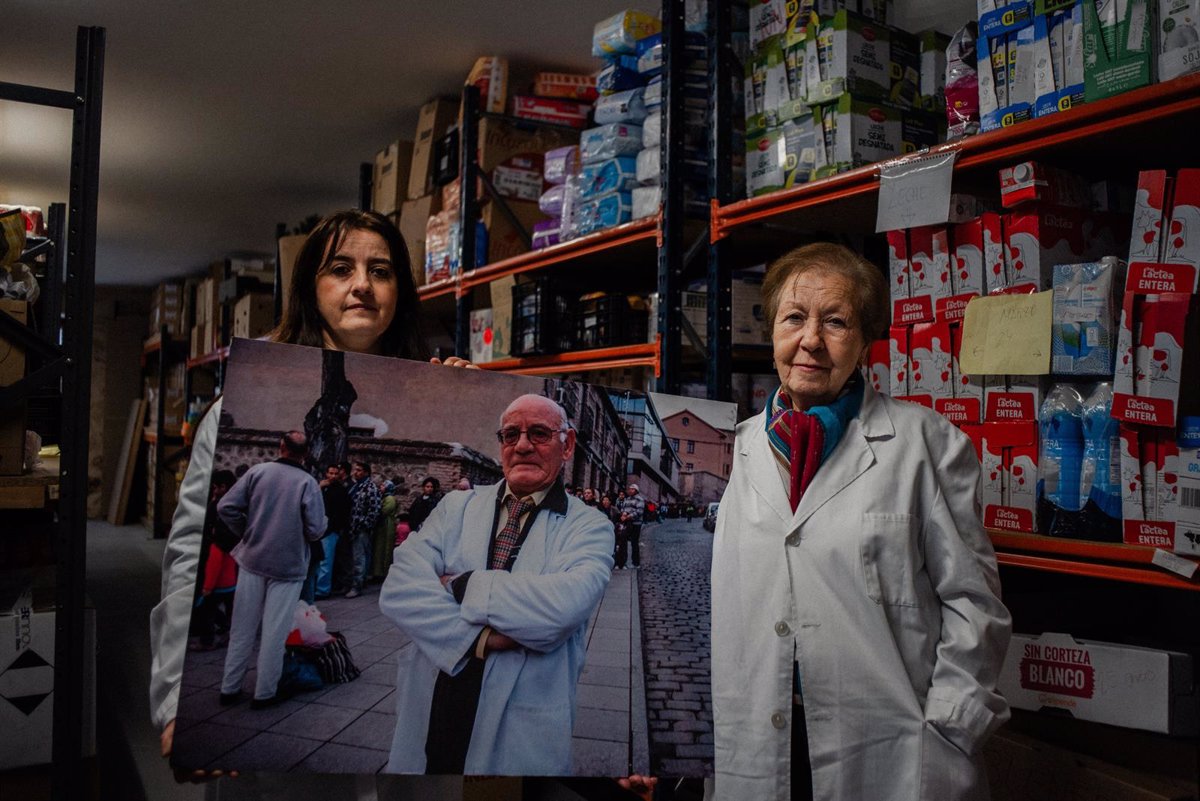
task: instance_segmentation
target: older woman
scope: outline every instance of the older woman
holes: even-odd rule
[[[773,357],[781,383],[763,413],[739,425],[733,470],[719,510],[712,563],[712,678],[715,733],[715,791],[719,799],[972,799],[988,797],[979,747],[1009,712],[994,686],[1010,634],[1010,616],[1001,602],[994,554],[979,518],[979,465],[969,439],[931,410],[876,394],[860,372],[870,342],[885,333],[888,312],[885,282],[876,268],[840,245],[814,244],[793,250],[771,265],[763,282],[764,308],[772,327]]]
[[[418,300],[410,269],[408,250],[398,229],[385,216],[351,209],[325,217],[310,234],[297,257],[286,317],[270,336],[273,341],[412,359],[424,358],[428,353],[417,327]],[[164,555],[162,599],[150,615],[152,654],[150,697],[153,720],[162,728],[162,755],[170,754],[199,555],[221,403],[219,398],[199,424]],[[451,357],[444,362],[451,367],[469,365],[463,358]],[[197,771],[192,778],[204,778],[204,772]]]

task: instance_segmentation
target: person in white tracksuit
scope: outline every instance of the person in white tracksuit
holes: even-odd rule
[[[712,565],[712,679],[715,738],[715,778],[708,795],[722,800],[811,798],[833,801],[985,799],[989,795],[979,747],[1008,716],[1007,704],[994,688],[1010,635],[1011,619],[1000,599],[995,555],[980,520],[978,461],[970,440],[933,411],[876,393],[860,373],[869,343],[887,329],[887,292],[880,271],[840,245],[816,244],[793,250],[771,266],[762,287],[781,384],[763,413],[739,425],[731,478],[719,508]]]

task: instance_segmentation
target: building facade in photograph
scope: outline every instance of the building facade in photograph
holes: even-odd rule
[[[663,417],[663,424],[682,464],[679,486],[681,500],[689,501],[699,506],[719,499],[725,488],[732,468],[734,431],[718,429],[687,408]]]
[[[627,456],[630,450],[631,442],[623,419],[617,412],[607,390],[593,385],[580,382],[546,379],[545,394],[558,402],[567,412],[569,422],[576,432],[576,447],[573,459],[564,468],[564,482],[575,487],[590,487],[601,493],[614,493],[624,488]]]
[[[612,404],[624,422],[631,443],[627,465],[627,482],[637,483],[646,500],[661,506],[677,502],[679,498],[679,476],[682,463],[671,442],[663,423],[649,394],[632,390],[609,390]]]

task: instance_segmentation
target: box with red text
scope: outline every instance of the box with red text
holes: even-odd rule
[[[994,422],[982,424],[983,514],[985,527],[1010,531],[1036,532],[1036,505],[1038,454],[1037,422]]]
[[[892,322],[897,325],[932,321],[938,301],[952,296],[951,269],[951,256],[947,229],[943,226],[924,226],[910,229],[908,235],[909,259],[908,293],[909,297],[894,304]]]
[[[1004,214],[1004,237],[1005,269],[1008,286],[1033,285],[1039,290],[1051,289],[1054,265],[1062,263],[1080,263],[1116,253],[1117,244],[1127,240],[1128,222],[1114,215],[1095,213],[1073,208],[1038,206]]]
[[[950,325],[951,345],[953,398],[935,400],[935,410],[957,425],[981,423],[983,406],[984,382],[979,376],[973,377],[963,374],[959,365],[959,355],[961,351],[962,334],[960,325]]]
[[[907,230],[893,230],[886,233],[888,245],[889,273],[889,291],[893,312],[893,322],[899,324],[901,319],[906,313],[902,302],[909,300],[909,263],[908,234]]]
[[[949,322],[932,322],[913,324],[910,335],[909,390],[910,395],[927,395],[934,400],[953,397],[952,362]]]
[[[1051,709],[1084,720],[1175,735],[1194,735],[1197,730],[1197,702],[1191,657],[1187,654],[1118,644],[1076,640],[1068,634],[1047,632],[1037,637],[1023,634],[1013,634],[998,682],[998,689],[1012,707],[1036,711]]]
[[[894,397],[906,396],[908,392],[909,348],[909,337],[910,327],[901,325],[895,325],[889,328],[889,361],[890,365],[889,376],[890,394]]]

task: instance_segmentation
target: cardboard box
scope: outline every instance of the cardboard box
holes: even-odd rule
[[[892,386],[891,369],[891,344],[890,339],[883,339],[872,342],[868,354],[868,379],[877,393],[890,394]]]
[[[737,345],[770,345],[771,327],[765,319],[763,310],[762,289],[763,274],[755,272],[744,272],[733,276],[731,287],[732,327],[732,344]]]
[[[22,402],[14,407],[0,410],[0,475],[20,475],[24,470],[25,427],[27,404]],[[0,337],[0,386],[9,386],[25,376],[26,360],[24,349]],[[27,324],[27,302],[9,299],[0,299],[0,312],[6,313],[21,324]]]
[[[1163,169],[1139,172],[1128,261],[1154,263],[1162,261],[1162,231],[1165,214],[1171,194],[1173,181]]]
[[[1163,292],[1156,294],[1141,294],[1135,289],[1151,283],[1178,288],[1189,285],[1193,278],[1186,269],[1173,274],[1167,265],[1152,265],[1138,263],[1130,266],[1117,340],[1114,384],[1113,417],[1124,422],[1163,427],[1174,427],[1183,387],[1194,393],[1198,366],[1195,348],[1184,350],[1184,343],[1196,342],[1198,321],[1188,312],[1193,306],[1193,296],[1184,292]]]
[[[979,215],[983,231],[983,253],[984,287],[987,294],[1009,286],[1005,267],[1003,218],[999,213],[988,212]]]
[[[26,361],[25,352],[23,348],[5,339],[0,336],[0,387],[12,385],[25,376],[26,368]],[[20,324],[28,325],[28,305],[25,301],[0,298],[0,311],[7,314]]]
[[[374,161],[372,197],[372,207],[376,212],[386,215],[392,214],[399,210],[401,204],[407,196],[411,166],[413,161],[413,142],[400,139],[377,152]]]
[[[508,80],[508,63],[505,58],[496,56],[483,56],[476,60],[466,80],[465,84],[478,87],[480,94],[480,110],[489,113],[504,114],[507,104]]]
[[[1104,4],[1113,11],[1109,18],[1102,20],[1098,17],[1095,3],[1082,2],[1084,77],[1084,93],[1087,101],[1092,102],[1148,85],[1153,81],[1156,56],[1153,40],[1155,30],[1156,4],[1148,0],[1144,2],[1119,4],[1114,2]],[[1120,7],[1126,12],[1123,20],[1116,17]]]
[[[0,615],[0,667],[6,701],[0,704],[0,728],[5,734],[0,740],[0,770],[30,765],[49,764],[52,759],[52,737],[54,710],[55,614],[51,603],[34,602],[35,595],[24,595],[5,613]],[[85,608],[83,638],[83,675],[82,740],[84,756],[95,755],[95,610]]]
[[[521,234],[513,226],[506,215],[492,202],[484,205],[482,216],[488,235],[487,263],[493,263],[525,253],[530,249]],[[533,225],[545,218],[535,202],[508,199],[507,204],[527,233],[532,233]]]
[[[947,229],[943,226],[924,226],[910,229],[908,233],[909,255],[909,298],[893,306],[893,324],[904,324],[933,321],[935,315],[935,306],[953,296],[951,277],[951,256]]]
[[[909,299],[909,274],[910,268],[907,230],[886,231],[888,246],[890,299],[892,303],[894,323],[901,323],[906,315],[902,302]]]
[[[953,392],[950,323],[940,322],[919,323],[912,326],[910,337],[909,395],[926,395],[934,400],[952,398]]]
[[[1036,497],[1038,454],[1037,422],[987,422],[982,425],[983,509],[984,525],[990,528],[1023,532],[1036,532]]]
[[[517,95],[512,98],[512,116],[522,119],[547,122],[581,129],[587,126],[591,105],[569,100],[531,96]]]
[[[1008,287],[1029,285],[1043,291],[1052,288],[1053,265],[1063,263],[1080,263],[1116,253],[1118,244],[1124,242],[1127,220],[1115,215],[1088,212],[1080,209],[1040,205],[1026,210],[1006,213],[1004,217],[1005,269]]]
[[[1051,367],[1053,374],[1109,376],[1113,374],[1113,356],[1116,346],[1120,289],[1125,283],[1126,263],[1119,258],[1110,256],[1097,261],[1078,264],[1056,264],[1053,268],[1052,352]]]
[[[1200,70],[1200,0],[1158,0],[1159,17],[1158,68],[1158,81],[1165,81]]]
[[[470,313],[470,360],[474,363],[485,363],[494,360],[493,347],[494,340],[493,317],[491,308],[474,309]]]
[[[578,135],[570,131],[546,127],[528,128],[503,119],[488,118],[481,121],[479,127],[479,167],[492,181],[500,195],[513,198],[536,201],[545,189],[542,179],[543,157],[546,152],[579,143]]]
[[[894,325],[889,328],[889,362],[890,394],[894,397],[903,397],[909,394],[909,336],[911,327],[902,325]]]
[[[493,336],[492,353],[493,360],[508,359],[511,355],[512,329],[512,289],[516,282],[515,277],[509,276],[491,282],[489,286],[492,305]]]
[[[594,75],[543,72],[539,72],[534,76],[533,91],[534,96],[573,99],[588,102],[593,101],[599,96],[596,87],[596,80]]]
[[[1180,169],[1175,178],[1171,220],[1168,233],[1163,242],[1163,263],[1190,265],[1196,273],[1200,275],[1200,169]],[[1196,292],[1197,288],[1194,280],[1191,292]]]
[[[408,199],[416,199],[430,193],[434,162],[434,143],[445,135],[450,126],[454,123],[458,113],[459,101],[436,97],[421,107],[416,132],[414,138],[407,194]]]
[[[816,141],[815,177],[824,177],[865,165],[882,161],[932,146],[944,137],[946,121],[945,116],[917,109],[907,109],[884,100],[869,100],[846,93],[830,103],[812,106],[813,115],[824,135]]]
[[[408,249],[411,269],[415,285],[419,287],[425,284],[425,256],[426,224],[429,217],[441,210],[441,193],[435,193],[412,200],[408,200],[402,203],[398,226]]]
[[[234,306],[232,337],[253,339],[263,336],[275,326],[274,299],[273,294],[263,293],[251,293],[239,299]]]
[[[962,337],[961,326],[957,324],[950,324],[952,367],[953,398],[935,401],[935,410],[957,425],[978,424],[983,420],[984,381],[978,376],[973,377],[963,374],[959,365]]]
[[[1014,633],[998,681],[998,689],[1012,707],[1037,711],[1048,708],[1078,719],[1174,735],[1193,736],[1197,731],[1197,696],[1193,678],[1192,659],[1188,654],[1117,644],[1074,639],[1070,634],[1047,632],[1037,637]]]
[[[1027,161],[999,170],[1001,203],[1004,208],[1011,208],[1030,202],[1087,209],[1092,206],[1091,184],[1075,174],[1034,161]]]

